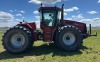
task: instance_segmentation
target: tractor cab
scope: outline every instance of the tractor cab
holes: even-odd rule
[[[60,13],[61,9],[57,7],[42,7],[42,5],[39,9],[40,15],[40,21],[41,25],[43,25],[47,27],[53,27],[57,26],[58,23],[60,19]],[[42,27],[41,26],[41,28],[42,28]]]
[[[57,28],[55,27],[57,27],[59,23],[61,18],[59,17],[61,17],[60,12],[61,12],[61,8],[55,7],[57,6],[53,7],[43,7],[41,3],[41,7],[39,8],[40,16],[40,27],[43,31],[43,40],[46,41],[52,41],[53,37],[53,35],[54,33]]]
[[[40,27],[43,31],[43,40],[46,41],[52,41],[53,39],[53,35],[55,31],[57,28],[55,27],[57,27],[59,23],[61,18],[59,17],[61,17],[60,12],[61,14],[61,8],[55,7],[57,6],[53,7],[43,7],[41,3],[41,7],[39,8],[40,16]]]

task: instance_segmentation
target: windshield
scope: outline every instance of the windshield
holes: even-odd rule
[[[43,13],[43,20],[45,25],[48,26],[53,26],[53,22],[55,19],[55,11],[50,10],[52,11],[48,10],[44,10]]]

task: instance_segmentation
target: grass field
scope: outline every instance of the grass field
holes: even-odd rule
[[[43,43],[42,41],[35,42],[33,49],[32,49],[26,53],[18,54],[17,55],[11,54],[5,51],[5,49],[3,48],[1,40],[2,38],[3,33],[0,33],[0,62],[100,62],[100,30],[95,30],[92,32],[98,32],[98,36],[96,37],[91,37],[84,40],[83,45],[80,49],[79,51],[73,52],[66,52],[59,49],[52,43],[48,45],[47,43]]]

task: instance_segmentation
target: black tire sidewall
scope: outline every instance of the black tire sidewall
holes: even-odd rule
[[[28,48],[29,44],[29,40],[30,42],[28,34],[24,31],[20,29],[16,28],[17,29],[12,29],[7,32],[4,38],[4,45],[6,48],[6,50],[12,53],[19,53],[24,51]],[[13,34],[19,33],[20,32],[25,38],[25,44],[23,45],[24,46],[18,49],[16,49],[11,46],[10,39]]]
[[[65,50],[69,51],[73,51],[79,48],[82,43],[82,40],[81,33],[79,32],[80,31],[75,28],[71,27],[67,27],[67,28],[62,29],[60,33],[59,34],[59,43],[61,47]],[[63,35],[68,32],[72,32],[75,36],[75,40],[76,39],[74,44],[70,46],[65,45],[63,41]]]

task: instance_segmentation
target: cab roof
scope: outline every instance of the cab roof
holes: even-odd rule
[[[61,11],[61,8],[55,7],[40,7],[38,11],[40,12],[42,10],[57,10]]]

